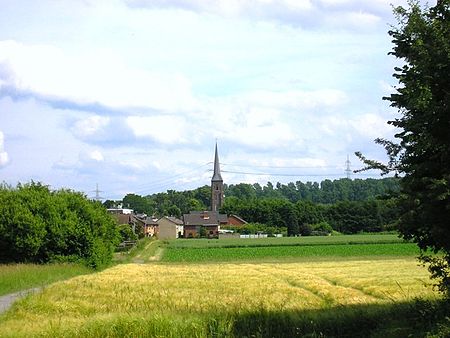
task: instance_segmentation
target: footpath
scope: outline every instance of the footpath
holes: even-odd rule
[[[9,309],[15,301],[32,293],[35,293],[41,290],[42,288],[37,287],[35,288],[29,289],[1,296],[0,297],[0,314],[1,314]]]

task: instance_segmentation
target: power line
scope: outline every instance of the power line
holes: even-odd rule
[[[307,176],[316,177],[339,176],[342,176],[342,174],[294,174],[290,174],[270,173],[265,173],[251,172],[235,171],[231,171],[223,170],[221,171],[226,173],[243,174],[249,175],[268,176],[273,176],[278,177],[276,176],[291,177],[309,177]]]
[[[196,175],[197,177],[201,177],[200,169],[211,164],[213,162],[209,162],[201,165],[179,173],[174,175],[169,176],[148,182],[134,187],[133,193],[145,193],[149,192],[153,190],[160,189],[163,187],[169,188],[175,184],[179,187],[183,185],[182,183],[176,183],[177,179],[186,178],[190,179]],[[113,190],[117,191],[122,190],[127,190],[127,187],[120,187]],[[203,170],[202,173],[208,172],[207,170]]]
[[[265,165],[245,165],[235,164],[221,163],[221,165],[248,168],[264,168],[285,169],[311,169],[332,168],[336,168],[340,167],[340,165],[326,166],[285,166]]]

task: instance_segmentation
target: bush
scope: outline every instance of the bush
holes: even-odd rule
[[[120,239],[115,222],[100,203],[88,200],[83,194],[68,190],[49,191],[48,186],[32,182],[30,184],[18,185],[16,189],[8,186],[0,186],[0,260],[4,262],[32,262],[41,263],[53,261],[78,261],[94,268],[99,268],[105,266],[111,261],[113,251]]]
[[[138,236],[133,232],[132,227],[131,225],[127,224],[122,224],[117,226],[118,231],[120,235],[121,242],[126,241],[136,241],[138,238]]]
[[[269,236],[273,236],[274,234],[278,234],[280,233],[284,235],[286,235],[287,231],[287,227],[275,227],[260,223],[246,223],[248,224],[237,226],[228,226],[220,227],[228,230],[232,230],[237,233],[242,234],[250,234],[263,233],[268,235]]]
[[[326,235],[331,234],[333,231],[333,229],[330,224],[324,221],[316,224],[314,224],[311,226],[314,232],[322,233]]]

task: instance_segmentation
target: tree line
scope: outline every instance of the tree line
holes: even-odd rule
[[[394,229],[398,213],[393,196],[398,191],[399,185],[397,178],[384,178],[383,179],[349,180],[351,179],[325,180],[320,183],[316,182],[298,182],[285,184],[278,183],[274,186],[270,181],[266,185],[241,183],[234,185],[225,185],[224,189],[225,197],[225,203],[221,210],[222,213],[239,215],[249,222],[264,225],[268,227],[287,230],[288,235],[309,235],[318,231],[318,224],[322,224],[319,228],[323,227],[344,233],[354,233],[363,231],[374,232]],[[133,194],[128,194],[120,201],[105,201],[104,206],[113,207],[120,204],[124,207],[128,207],[139,213],[144,213],[148,215],[181,217],[185,213],[194,210],[208,210],[210,206],[211,191],[209,186],[204,186],[193,190],[185,191],[168,190],[167,192],[144,196]],[[379,196],[388,196],[381,200]]]
[[[313,234],[324,234],[333,231],[348,234],[363,232],[372,232],[391,231],[395,229],[399,214],[395,198],[365,200],[367,201],[340,201],[336,203],[327,205],[314,203],[307,200],[303,200],[293,203],[287,200],[266,198],[258,199],[241,200],[235,197],[228,197],[221,211],[230,214],[237,214],[248,222],[264,224],[268,226],[287,230],[287,235],[300,235],[307,236]]]

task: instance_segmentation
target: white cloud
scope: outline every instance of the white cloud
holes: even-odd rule
[[[351,30],[365,28],[373,29],[376,25],[381,23],[385,24],[392,19],[392,9],[389,5],[406,5],[406,0],[374,0],[370,1],[348,0],[250,0],[246,1],[232,0],[179,0],[175,1],[159,0],[124,0],[130,7],[163,8],[177,8],[198,13],[209,13],[215,15],[227,17],[266,20],[306,28],[346,28]]]
[[[141,69],[137,69],[127,65],[113,50],[102,48],[87,50],[78,50],[76,54],[68,54],[63,49],[49,45],[26,45],[12,40],[0,41],[0,64],[9,68],[10,78],[2,78],[1,86],[10,86],[20,91],[29,92],[50,99],[74,101],[79,104],[91,104],[96,103],[114,108],[145,107],[162,110],[190,109],[196,103],[192,97],[189,81],[182,75],[168,72],[163,73]]]
[[[4,146],[4,135],[2,131],[0,131],[0,168],[5,166],[7,165],[9,161],[9,157],[7,152],[5,151]]]
[[[188,126],[183,117],[179,116],[173,116],[161,115],[159,116],[131,116],[126,119],[127,124],[132,130],[136,137],[149,138],[164,144],[177,144],[185,142],[185,136],[189,133],[195,134],[196,131],[202,127],[198,126],[195,130],[188,132]]]
[[[104,158],[102,152],[98,150],[93,150],[88,154],[89,158],[98,162],[100,162],[104,161]]]
[[[371,113],[367,113],[359,116],[353,119],[349,122],[352,127],[358,132],[362,135],[374,139],[378,137],[390,137],[394,134],[395,128],[387,123],[386,119],[379,115]]]
[[[94,115],[95,116],[90,116],[84,119],[82,119],[76,122],[71,129],[74,133],[76,135],[80,137],[88,137],[100,132],[105,127],[109,124],[111,118],[102,116]]]
[[[307,91],[297,90],[289,90],[280,92],[270,91],[253,91],[247,94],[244,94],[242,100],[252,104],[271,107],[308,110],[319,107],[337,107],[347,102],[348,100],[346,93],[340,90],[328,89],[322,89],[318,90]]]

